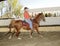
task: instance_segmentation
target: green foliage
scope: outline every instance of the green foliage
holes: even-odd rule
[[[8,2],[11,6],[12,10],[11,10],[13,14],[17,15],[15,16],[20,15],[21,16],[22,15],[21,11],[22,5],[21,6],[19,2],[18,4],[18,0],[8,0]]]
[[[52,13],[45,13],[45,17],[51,17],[52,15]]]
[[[47,17],[48,16],[46,12],[45,17]]]
[[[13,13],[16,15],[21,15],[21,10],[22,6],[19,5],[17,8],[16,7]]]

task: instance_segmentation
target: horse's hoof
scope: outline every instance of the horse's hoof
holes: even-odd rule
[[[12,37],[10,35],[8,39],[11,39]]]
[[[23,39],[18,37],[19,41],[20,40]]]

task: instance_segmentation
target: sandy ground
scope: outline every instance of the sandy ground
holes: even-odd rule
[[[49,32],[50,31],[60,31],[60,26],[53,26],[49,27],[39,27],[39,31],[45,31]],[[7,28],[0,28],[0,32],[6,32],[10,30]],[[27,30],[25,30],[21,29],[21,32],[27,32]],[[13,30],[13,29],[12,28],[12,30]]]
[[[8,37],[12,34],[10,34],[6,36],[5,37],[6,32],[7,34],[8,28],[0,28],[0,46],[60,46],[60,26],[56,26],[52,27],[39,27],[40,35],[38,35],[35,31],[33,34],[33,38],[31,38],[29,37],[30,33],[30,32],[25,31],[27,30],[23,30],[23,32],[18,36],[22,38],[21,40],[20,38],[20,40],[16,38],[16,37],[15,35],[12,39],[8,39]],[[42,34],[43,37],[41,37]]]
[[[9,35],[5,36],[3,35],[6,33],[0,33],[0,46],[60,46],[60,32],[41,32],[43,31],[40,32],[43,37],[39,37],[41,36],[39,35],[35,32],[33,34],[33,38],[30,38],[29,36],[29,32],[25,32],[24,34],[24,32],[19,35],[19,37],[23,38],[21,39],[20,40],[15,37],[15,35],[12,39],[8,39]],[[10,35],[11,35],[11,34],[10,33]]]

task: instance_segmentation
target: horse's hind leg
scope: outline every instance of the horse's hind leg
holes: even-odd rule
[[[17,33],[16,31],[16,36],[18,39],[22,39],[20,38],[19,37],[20,32],[21,34],[20,29],[22,28],[17,29],[16,27]]]
[[[11,31],[12,26],[11,23],[8,28],[9,28],[9,31],[4,35],[7,35],[12,32]]]
[[[4,35],[7,35],[11,33],[11,28],[9,28],[9,31]]]
[[[18,39],[22,39],[19,37],[20,32],[16,32],[16,35]]]
[[[18,30],[16,33],[17,38],[19,36],[20,32]]]
[[[9,37],[9,39],[11,39],[15,33],[15,28]]]
[[[15,27],[12,33],[12,38],[15,33],[15,29],[16,31]]]
[[[11,33],[11,28],[9,28],[9,32],[5,33],[3,36],[3,37],[7,37],[7,35]],[[3,38],[2,37],[2,39],[3,39]]]

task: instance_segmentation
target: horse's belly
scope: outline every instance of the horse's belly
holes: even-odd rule
[[[30,30],[30,27],[28,26],[23,26],[23,29],[28,30]]]

